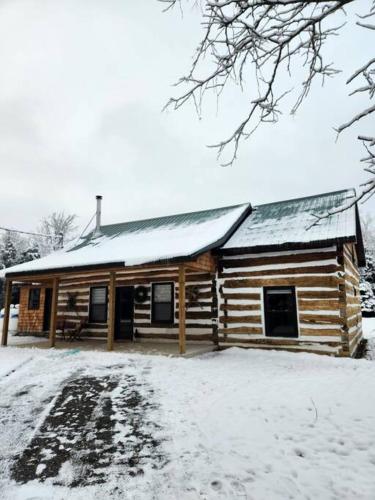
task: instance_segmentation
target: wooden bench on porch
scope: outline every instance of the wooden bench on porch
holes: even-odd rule
[[[57,320],[56,329],[56,333],[62,336],[64,341],[72,342],[76,340],[82,340],[81,335],[83,330],[88,322],[88,318],[84,317],[73,327],[69,325],[72,323],[65,319],[67,318],[62,318]]]

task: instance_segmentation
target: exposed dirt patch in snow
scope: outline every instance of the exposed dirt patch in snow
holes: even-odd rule
[[[153,430],[147,420],[148,409],[154,406],[145,395],[145,388],[143,383],[143,394],[139,391],[140,383],[133,375],[118,373],[112,367],[112,375],[102,377],[78,376],[66,383],[40,428],[27,447],[16,460],[11,469],[11,478],[20,483],[35,480],[44,481],[48,478],[55,478],[54,484],[75,487],[103,483],[107,480],[108,468],[117,465],[117,476],[133,476],[144,473],[142,465],[145,461],[156,468],[161,466],[164,460],[158,440],[153,437]],[[62,468],[67,469],[69,463],[70,477],[58,477]],[[146,388],[149,398],[153,393]]]
[[[0,357],[8,355],[10,361],[7,366],[14,368],[10,374],[0,379],[0,498],[24,499],[29,498],[63,499],[122,498],[133,491],[151,491],[159,487],[158,481],[150,477],[164,466],[167,456],[163,444],[165,438],[160,425],[160,409],[155,400],[153,387],[149,383],[149,358],[140,356],[125,356],[103,353],[80,353],[76,350],[64,351],[44,351],[8,348],[0,351]]]

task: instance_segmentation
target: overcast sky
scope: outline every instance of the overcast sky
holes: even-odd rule
[[[322,90],[318,84],[295,117],[285,114],[277,125],[261,127],[250,140],[242,144],[236,164],[229,168],[219,166],[214,152],[205,146],[224,138],[244,115],[248,97],[254,89],[250,82],[245,94],[232,90],[225,96],[217,113],[212,101],[208,100],[201,121],[190,106],[178,112],[161,112],[169,96],[178,92],[171,85],[187,71],[201,32],[199,12],[188,7],[183,18],[178,11],[163,13],[161,4],[154,0],[0,0],[0,159],[1,171],[0,224],[27,230],[34,229],[42,216],[54,211],[76,212],[83,227],[95,210],[95,194],[103,194],[103,223],[202,209],[250,201],[255,204],[330,191],[358,185],[366,178],[358,161],[364,152],[355,139],[357,133],[370,133],[368,124],[346,133],[336,143],[333,128],[347,120],[359,107],[355,97],[348,99],[344,82],[351,70],[364,63],[371,50],[371,44],[365,41],[363,30],[353,27],[352,16],[348,16],[349,25],[344,36],[333,40],[327,48],[328,59],[335,59],[344,73],[326,83]],[[295,80],[285,77],[285,87],[294,86]],[[375,202],[365,206],[365,211],[375,211]]]

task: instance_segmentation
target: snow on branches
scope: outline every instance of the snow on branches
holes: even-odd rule
[[[355,2],[362,6],[358,0],[201,0],[204,33],[195,55],[190,71],[177,82],[185,88],[178,97],[172,97],[166,105],[178,109],[191,100],[200,114],[203,95],[208,91],[214,91],[219,95],[229,83],[234,81],[242,86],[249,77],[249,67],[254,70],[258,96],[249,103],[244,117],[228,137],[211,146],[217,149],[219,157],[223,157],[223,152],[229,150],[229,158],[223,165],[231,165],[236,158],[241,140],[249,137],[262,122],[277,122],[281,112],[280,102],[290,90],[278,90],[279,76],[286,72],[291,73],[293,64],[301,65],[304,73],[295,102],[291,111],[295,113],[303,100],[308,95],[313,81],[318,77],[322,79],[333,76],[339,71],[323,58],[323,48],[328,38],[337,35],[344,24],[345,7]],[[367,152],[362,161],[370,176],[356,200],[366,199],[375,192],[375,137],[361,136]],[[370,101],[375,93],[374,81],[375,58],[363,63],[348,79],[347,85],[364,77],[365,83],[354,90],[350,95],[367,93]],[[357,26],[367,30],[375,30],[375,25],[371,21],[375,15],[375,0],[368,0],[368,11],[363,15],[358,16]],[[375,105],[370,105],[336,129],[339,134],[375,111]],[[167,5],[166,11],[178,4],[182,4],[182,0],[159,0]],[[337,19],[343,13],[343,20]]]

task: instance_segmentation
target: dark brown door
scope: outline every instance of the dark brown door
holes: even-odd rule
[[[52,288],[46,288],[45,291],[44,315],[43,318],[43,331],[49,331],[50,327],[51,317],[52,295]]]
[[[134,287],[117,287],[116,290],[115,317],[115,340],[133,340],[134,307]]]

